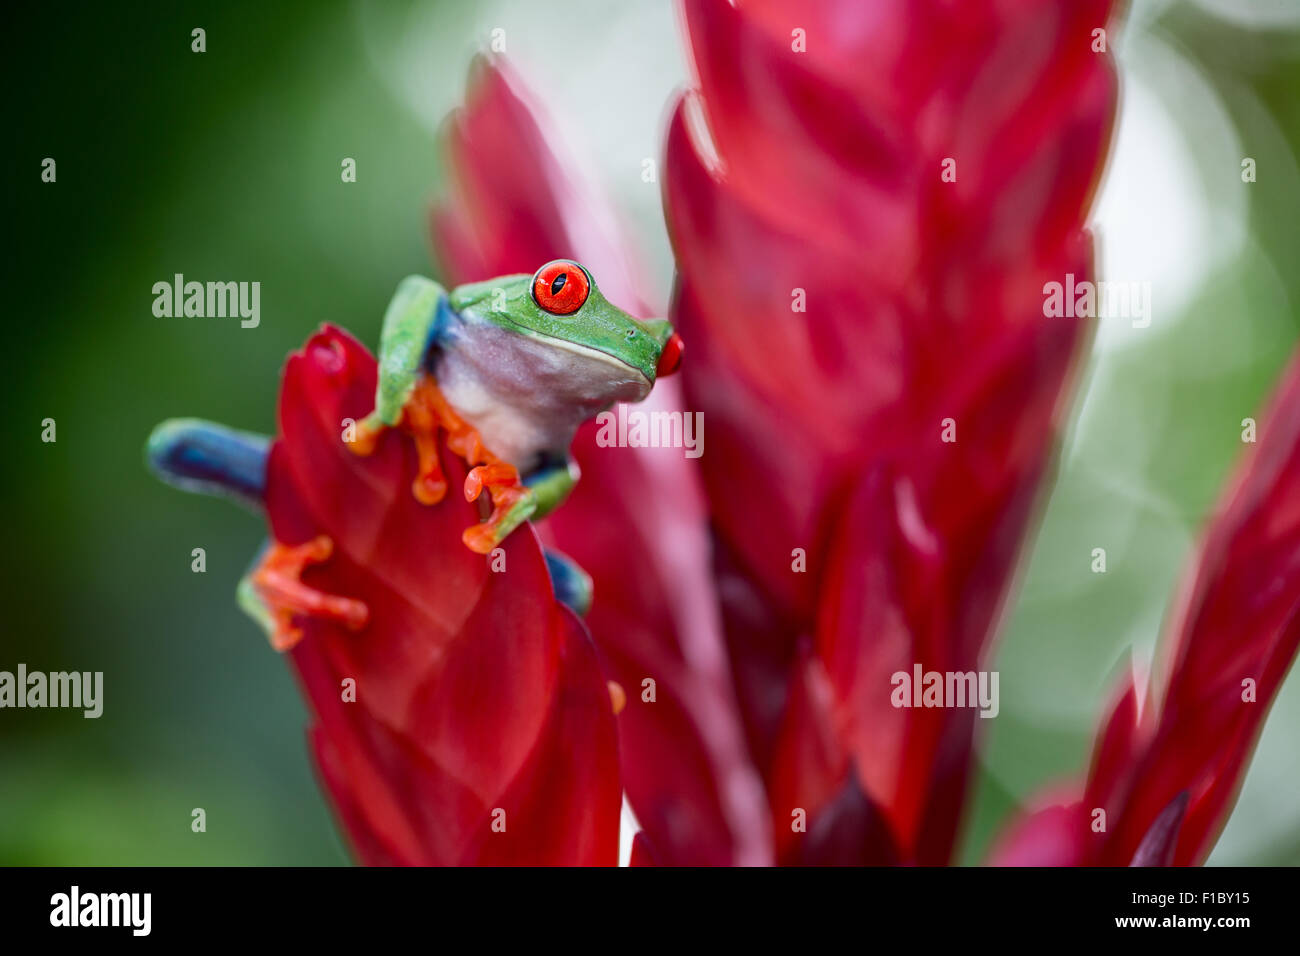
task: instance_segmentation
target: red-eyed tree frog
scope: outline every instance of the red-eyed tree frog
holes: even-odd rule
[[[531,275],[514,275],[455,288],[449,293],[432,281],[414,275],[402,281],[386,313],[381,338],[375,410],[362,424],[355,449],[365,454],[382,428],[401,424],[421,447],[421,471],[413,488],[417,499],[433,505],[447,493],[434,453],[424,453],[440,426],[448,431],[450,447],[474,466],[465,489],[470,501],[487,487],[495,507],[489,520],[465,531],[465,544],[479,553],[487,553],[526,518],[544,516],[564,500],[579,475],[567,452],[578,425],[616,402],[638,402],[648,395],[657,377],[675,371],[682,354],[681,340],[666,320],[639,321],[606,300],[585,268],[571,260],[555,260]]]
[[[464,486],[467,499],[474,500],[486,489],[494,507],[486,521],[466,529],[463,539],[468,548],[486,555],[523,521],[545,516],[564,500],[579,476],[568,449],[579,424],[615,403],[644,400],[657,378],[676,371],[683,353],[682,340],[665,320],[638,320],[607,301],[584,266],[563,258],[543,265],[534,275],[518,274],[447,290],[431,280],[414,276],[402,280],[385,314],[380,340],[379,375],[374,411],[359,423],[351,451],[367,455],[385,428],[396,427],[411,436],[417,447],[420,468],[411,491],[420,502],[435,506],[448,492],[435,447],[441,429],[446,431],[448,447],[472,466]],[[152,468],[165,480],[190,490],[226,494],[251,505],[261,505],[269,439],[196,419],[164,421],[150,436],[147,455]],[[328,559],[329,545],[318,541],[296,547],[272,542],[240,587],[241,603],[271,628],[273,644],[283,650],[295,641],[294,614],[323,614],[359,627],[364,624],[364,606],[350,599],[317,593],[298,580],[305,565]],[[547,557],[558,597],[582,613],[591,599],[589,578],[567,558],[549,551]]]

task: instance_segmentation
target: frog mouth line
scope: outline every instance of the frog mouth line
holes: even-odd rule
[[[585,346],[552,336],[539,335],[537,337],[546,341],[550,346],[560,348],[582,356],[600,361],[620,369],[633,372],[645,385],[650,386],[652,382],[641,369],[622,360],[611,354],[595,348]]]

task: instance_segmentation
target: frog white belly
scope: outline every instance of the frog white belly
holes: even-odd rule
[[[486,447],[527,474],[545,459],[556,460],[566,455],[575,431],[582,422],[618,401],[639,401],[649,393],[651,385],[639,371],[605,354],[566,341],[526,335],[487,323],[464,322],[447,330],[431,360],[433,374],[449,403],[479,433]]]

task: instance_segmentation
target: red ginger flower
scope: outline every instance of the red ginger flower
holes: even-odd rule
[[[384,435],[372,457],[355,456],[340,438],[342,420],[362,418],[373,406],[377,364],[362,346],[341,330],[326,327],[286,364],[280,402],[280,430],[267,464],[265,503],[275,540],[291,546],[325,535],[334,543],[332,556],[304,573],[304,584],[361,601],[371,610],[361,634],[321,617],[301,617],[303,637],[290,653],[314,716],[311,739],[323,780],[360,861],[371,864],[615,864],[620,797],[616,737],[608,692],[588,637],[576,617],[555,599],[536,535],[522,528],[504,542],[506,572],[493,574],[486,561],[463,546],[460,533],[478,519],[478,508],[453,495],[435,508],[420,504],[409,491],[416,469],[414,446],[396,431]],[[462,487],[465,463],[444,450],[441,457],[451,487]],[[343,700],[343,681],[355,680],[355,703]]]

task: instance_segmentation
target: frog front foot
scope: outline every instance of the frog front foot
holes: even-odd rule
[[[440,425],[446,428],[445,413],[453,414],[429,376],[420,376],[395,426],[412,438],[417,452],[417,474],[412,484],[412,493],[421,504],[433,505],[442,501],[447,491],[447,484],[441,468],[436,444]],[[356,424],[355,436],[348,446],[356,455],[367,456],[373,453],[384,431],[389,427],[376,410]]]
[[[484,521],[467,529],[461,537],[466,546],[477,553],[488,554],[510,533],[538,509],[537,497],[523,482],[517,469],[486,449],[477,430],[462,419],[446,400],[433,377],[426,372],[419,375],[395,425],[414,440],[417,452],[417,474],[412,485],[413,496],[422,504],[438,504],[446,496],[447,482],[438,459],[437,440],[440,429],[447,433],[447,447],[472,466],[464,485],[466,500],[475,501],[487,489],[493,506],[492,514]],[[376,412],[358,423],[355,440],[348,445],[358,454],[367,455],[373,450],[386,425]]]
[[[278,651],[287,651],[302,639],[303,633],[296,619],[302,616],[319,617],[337,622],[354,631],[364,628],[369,619],[369,609],[364,602],[319,591],[303,583],[300,577],[307,566],[327,561],[334,551],[331,538],[322,535],[299,545],[285,545],[273,540],[257,564],[241,584],[241,592],[251,592],[260,605],[257,615],[266,627],[272,647]]]

